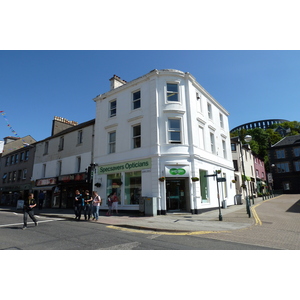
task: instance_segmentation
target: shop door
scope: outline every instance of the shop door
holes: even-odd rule
[[[174,179],[170,180],[166,180],[166,188],[167,196],[166,194],[167,206],[167,211],[186,211],[186,205],[185,180],[183,179]]]

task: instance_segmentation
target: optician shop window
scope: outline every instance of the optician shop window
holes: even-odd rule
[[[141,171],[137,171],[135,172],[130,172],[125,174],[125,200],[124,204],[127,205],[132,205],[139,204],[139,202],[141,195]]]
[[[119,199],[119,203],[121,203],[121,188],[122,184],[121,177],[121,173],[114,173],[116,174],[111,174],[107,175],[107,191],[106,189],[107,196],[116,192],[117,195]],[[106,203],[105,201],[104,203]]]

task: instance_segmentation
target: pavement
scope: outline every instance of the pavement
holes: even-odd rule
[[[205,233],[229,231],[247,228],[260,222],[260,220],[255,210],[256,206],[261,204],[264,200],[261,198],[255,198],[253,205],[251,199],[251,205],[252,215],[250,218],[246,212],[245,200],[242,205],[233,205],[226,208],[221,208],[222,221],[219,220],[219,210],[218,208],[198,214],[184,213],[186,212],[168,213],[165,215],[149,216],[145,216],[137,212],[121,211],[118,215],[106,216],[106,211],[100,211],[100,215],[98,221],[85,221],[82,213],[80,222],[93,222],[115,227],[116,228],[122,228],[172,233]],[[74,211],[71,209],[44,209],[40,210],[36,208],[35,211],[35,215],[42,216],[69,219],[74,219]],[[0,211],[5,211],[22,212],[22,210],[17,210],[13,207],[1,207]]]

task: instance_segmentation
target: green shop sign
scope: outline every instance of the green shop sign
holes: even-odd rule
[[[182,168],[173,168],[169,170],[169,173],[172,175],[183,175],[187,172]]]
[[[165,176],[168,177],[172,176],[179,177],[188,177],[190,172],[189,171],[189,166],[165,166]]]
[[[122,172],[131,171],[137,171],[151,168],[151,159],[145,159],[143,160],[139,160],[114,164],[99,166],[98,169],[98,175],[105,174],[109,174]]]

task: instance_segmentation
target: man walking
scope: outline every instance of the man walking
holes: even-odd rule
[[[81,214],[82,208],[84,204],[82,195],[79,190],[76,190],[75,193],[74,204],[75,220],[79,221],[81,217]]]
[[[23,209],[24,213],[23,222],[24,222],[23,229],[26,229],[27,227],[27,222],[28,214],[31,219],[32,219],[36,227],[38,224],[38,223],[34,215],[34,213],[33,209],[36,205],[36,202],[34,198],[34,194],[32,193],[30,193],[27,200],[24,201],[24,205]]]

